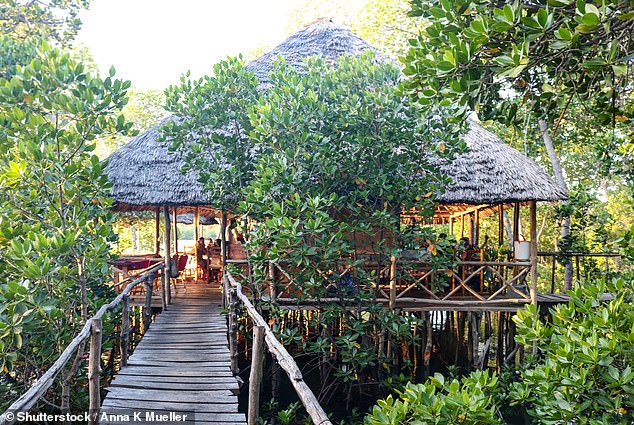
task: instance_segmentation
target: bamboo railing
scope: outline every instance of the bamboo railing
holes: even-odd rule
[[[88,362],[89,400],[89,424],[98,424],[98,414],[101,402],[100,393],[100,379],[101,369],[100,365],[102,333],[102,318],[105,313],[115,308],[123,302],[121,340],[121,363],[124,367],[127,363],[129,334],[130,290],[141,284],[145,284],[147,293],[145,310],[146,314],[144,318],[146,329],[149,324],[149,313],[154,275],[160,270],[164,270],[164,264],[160,263],[149,267],[136,276],[127,279],[120,284],[130,281],[125,288],[109,303],[102,306],[92,317],[87,320],[79,334],[74,338],[49,369],[20,397],[0,416],[0,425],[11,425],[18,420],[17,412],[27,412],[52,385],[56,376],[65,366],[83,342],[90,338],[90,350]]]
[[[295,390],[314,425],[332,425],[328,417],[315,396],[304,380],[301,371],[293,358],[275,336],[265,320],[258,312],[247,296],[243,294],[241,285],[227,269],[224,274],[224,287],[229,289],[229,325],[230,337],[229,341],[232,363],[232,369],[237,369],[237,341],[236,334],[237,330],[236,313],[237,301],[240,300],[244,305],[248,314],[253,322],[254,336],[253,350],[254,354],[249,387],[249,395],[259,393],[263,357],[259,346],[262,334],[270,352],[288,376]],[[257,423],[259,397],[249,397],[249,425]]]

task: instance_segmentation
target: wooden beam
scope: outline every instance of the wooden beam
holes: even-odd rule
[[[259,408],[261,387],[263,363],[264,359],[264,340],[265,332],[263,326],[253,326],[253,337],[252,358],[249,382],[248,416],[248,425],[257,425],[259,416]]]
[[[474,212],[473,233],[473,242],[472,242],[475,247],[479,246],[480,232],[480,209],[476,208]]]
[[[504,242],[504,208],[502,204],[498,204],[498,246],[502,246]]]
[[[158,256],[160,253],[160,207],[157,206],[155,212],[155,254]]]
[[[122,300],[122,322],[120,336],[120,344],[121,362],[121,366],[123,367],[127,366],[128,358],[128,346],[129,342],[130,322],[130,294],[125,294]]]
[[[177,221],[177,207],[174,207],[173,212],[173,219],[174,227],[173,225],[174,231],[174,251],[177,256],[178,254],[178,231],[177,226],[178,222]]]
[[[91,336],[88,371],[89,391],[89,425],[95,425],[99,423],[99,410],[101,405],[100,388],[101,360],[102,332],[102,323],[101,319],[93,319],[91,326]]]
[[[513,239],[514,241],[518,241],[520,240],[519,236],[520,220],[520,205],[518,202],[514,203],[513,222]]]
[[[390,272],[389,279],[390,294],[389,299],[389,308],[393,310],[395,306],[396,296],[396,256],[391,256]]]
[[[530,255],[531,271],[530,273],[531,285],[530,289],[531,303],[537,306],[537,253],[538,249],[537,242],[537,229],[536,206],[536,201],[530,201],[529,205],[530,209]]]
[[[164,256],[164,264],[165,266],[163,272],[165,275],[166,285],[167,303],[171,305],[171,296],[170,273],[170,268],[171,254],[170,250],[171,246],[171,234],[170,221],[169,210],[167,206],[163,206],[163,211],[165,224],[164,239],[164,245],[165,249]]]
[[[194,239],[195,247],[197,247],[197,245],[199,238],[199,230],[200,222],[199,209],[197,206],[194,211]],[[195,263],[196,277],[198,274],[199,267],[198,260],[198,256],[195,252],[195,259],[196,257]]]

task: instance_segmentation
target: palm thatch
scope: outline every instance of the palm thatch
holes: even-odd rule
[[[496,136],[474,123],[465,139],[471,150],[457,158],[452,163],[441,164],[443,170],[455,181],[438,199],[443,203],[462,203],[475,205],[533,200],[555,201],[565,199],[567,195],[537,164],[517,151],[507,146]],[[169,142],[159,141],[161,122],[158,125],[140,135],[111,155],[106,170],[113,185],[111,193],[119,210],[147,209],[156,206],[209,206],[210,200],[194,172],[180,173],[183,163],[178,154],[168,152]],[[294,67],[301,69],[306,58],[318,55],[334,63],[343,55],[359,55],[373,47],[349,31],[327,20],[321,20],[303,29],[266,54],[246,66],[255,73],[263,90],[269,85],[268,74],[280,56]],[[379,55],[376,60],[385,61],[390,59]]]
[[[301,70],[304,66],[306,59],[313,56],[320,56],[330,63],[335,64],[341,56],[359,56],[366,51],[371,50],[376,53],[376,60],[380,62],[389,61],[387,57],[378,52],[375,48],[349,30],[334,23],[329,19],[322,19],[308,26],[291,36],[269,52],[247,64],[249,70],[253,71],[259,82],[259,87],[265,89],[270,86],[269,75],[276,61],[282,58],[290,65],[297,69]]]
[[[445,161],[438,164],[442,172],[451,177],[453,183],[441,194],[437,198],[437,202],[445,204],[465,204],[476,205],[534,201],[559,201],[567,198],[567,192],[554,182],[552,178],[536,163],[525,155],[505,144],[504,141],[475,122],[470,120],[468,133],[463,138],[469,150],[450,161]]]

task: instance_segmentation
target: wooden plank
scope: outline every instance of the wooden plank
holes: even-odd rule
[[[183,360],[178,361],[173,359],[164,360],[160,358],[153,359],[139,358],[132,356],[129,363],[130,366],[139,365],[137,366],[158,367],[169,367],[178,369],[182,369],[186,367],[190,367],[218,369],[222,370],[222,368],[227,367],[229,362],[224,359],[214,359],[217,361],[211,361],[207,359]]]
[[[233,376],[229,370],[222,370],[214,369],[205,371],[203,367],[196,370],[186,369],[182,369],[176,370],[175,368],[161,367],[140,366],[138,367],[128,367],[119,371],[118,375],[142,375],[173,376],[191,376],[195,377],[202,376],[220,376],[227,377]]]
[[[108,387],[108,399],[114,399],[135,400],[165,402],[188,403],[198,403],[207,404],[211,403],[218,404],[237,403],[237,398],[230,390],[203,391],[185,392],[179,390],[175,391],[169,391],[149,389],[131,389],[116,387]]]
[[[187,411],[207,413],[238,413],[238,404],[220,404],[198,403],[170,402],[161,402],[145,400],[140,405],[139,400],[130,400],[111,398],[107,396],[101,408],[115,407],[133,409],[138,409],[142,406],[145,409],[153,409],[171,411]]]
[[[158,376],[154,375],[150,376],[146,375],[117,375],[117,377],[113,380],[111,384],[115,383],[140,382],[148,382],[179,383],[186,384],[190,383],[195,384],[214,383],[223,383],[227,385],[227,389],[233,389],[234,385],[238,387],[238,383],[234,377],[210,376]]]
[[[156,382],[142,379],[134,381],[113,381],[108,388],[109,389],[114,387],[125,388],[152,389],[156,390],[175,391],[183,392],[192,391],[208,391],[231,390],[233,394],[238,388],[237,382],[233,385],[225,382],[215,383],[186,383],[164,382]]]

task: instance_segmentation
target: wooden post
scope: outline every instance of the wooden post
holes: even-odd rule
[[[268,267],[269,288],[269,292],[270,300],[274,302],[277,298],[276,282],[275,265],[270,261],[269,260]]]
[[[479,208],[476,208],[474,214],[473,236],[473,245],[477,247],[479,247],[480,232],[480,212]]]
[[[101,319],[92,319],[91,330],[91,337],[89,359],[88,370],[89,392],[89,425],[99,424],[99,411],[101,403],[100,394],[101,353],[102,333],[102,323]]]
[[[120,336],[120,342],[121,364],[122,368],[127,366],[128,356],[129,334],[130,328],[130,294],[125,294],[122,299],[122,322]]]
[[[424,313],[426,328],[425,336],[426,340],[425,347],[423,357],[423,379],[426,380],[430,375],[430,361],[432,349],[433,348],[432,341],[432,333],[431,316],[429,311]]]
[[[465,213],[461,214],[461,233],[460,238],[464,237],[465,227]]]
[[[390,275],[389,279],[390,291],[389,304],[389,308],[393,310],[395,308],[396,296],[396,257],[391,255]]]
[[[156,207],[155,214],[155,254],[158,256],[160,253],[160,207]]]
[[[498,204],[498,246],[502,246],[503,245],[504,237],[504,209],[502,204]]]
[[[454,233],[454,218],[455,217],[451,216],[449,218],[449,235],[453,235]]]
[[[237,307],[237,293],[235,288],[230,288],[230,298],[229,321],[229,332],[230,364],[231,370],[234,375],[239,372],[238,365],[238,355],[237,348],[238,350],[237,337],[237,315],[236,311]]]
[[[531,303],[536,306],[537,302],[537,230],[536,207],[536,201],[529,201],[530,211],[530,259],[531,265],[530,276],[531,284],[530,291]]]
[[[200,236],[199,235],[199,225],[200,221],[199,216],[199,210],[197,206],[194,211],[194,243],[197,244]],[[196,280],[198,277],[198,272],[200,265],[199,267],[198,260],[198,256],[195,252],[195,256],[196,260],[195,259]]]
[[[174,226],[173,224],[174,234],[174,252],[177,256],[178,254],[178,234],[177,223],[178,225],[177,218],[177,207],[174,207],[173,212],[173,220]]]
[[[519,241],[520,239],[519,231],[520,227],[520,205],[517,201],[514,205],[513,218],[513,241]]]
[[[167,298],[167,303],[171,305],[171,291],[170,278],[171,244],[171,234],[170,221],[169,210],[167,206],[163,206],[163,211],[165,224],[164,239],[165,258],[164,259],[164,268],[163,272],[165,275],[167,291],[166,290]]]
[[[169,290],[169,285],[166,280],[166,276],[165,273],[161,273],[161,297],[162,307],[163,311],[167,311],[168,307],[167,293]]]
[[[222,264],[223,272],[226,266],[227,254],[227,241],[226,237],[227,221],[227,214],[225,210],[221,210],[221,221],[220,232],[221,246]]]
[[[145,282],[146,288],[146,297],[144,309],[144,333],[147,332],[151,322],[151,305],[153,290],[153,280],[151,275],[146,278]]]
[[[553,294],[555,293],[555,280],[556,270],[557,258],[555,253],[552,257],[552,261],[551,278],[551,289],[550,293]]]
[[[248,425],[254,425],[258,424],[259,412],[260,392],[261,386],[264,355],[264,338],[265,332],[263,326],[254,326],[253,332],[252,362],[251,366],[249,382],[248,421]]]

